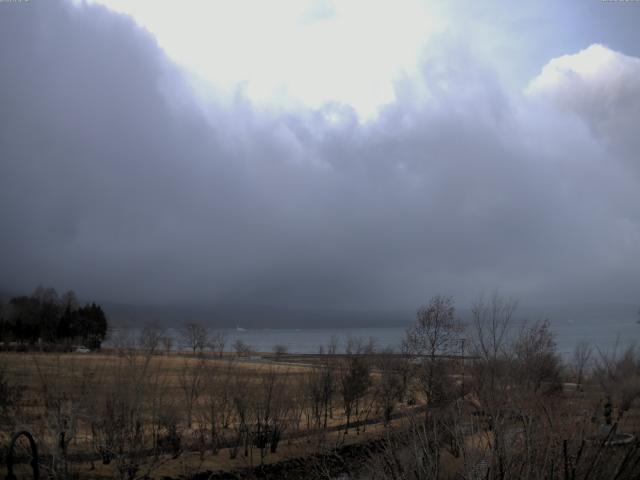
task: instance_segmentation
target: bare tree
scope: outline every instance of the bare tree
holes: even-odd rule
[[[234,375],[231,387],[231,401],[233,406],[234,420],[231,424],[233,428],[235,437],[229,452],[230,459],[235,459],[241,446],[243,447],[243,456],[249,457],[250,439],[250,412],[251,394],[249,386],[249,378],[244,375]]]
[[[501,297],[496,291],[488,303],[481,297],[472,305],[472,325],[474,328],[474,345],[476,348],[476,353],[483,358],[498,358],[504,351],[505,347],[510,339],[509,335],[512,324],[513,316],[517,307],[517,301],[513,299]]]
[[[199,357],[195,362],[190,359],[185,358],[178,377],[179,384],[184,396],[185,403],[184,404],[187,420],[187,425],[190,429],[192,425],[193,411],[195,406],[202,393],[206,371],[205,366],[205,360]]]
[[[148,452],[155,450],[158,443],[160,402],[168,397],[163,389],[166,384],[163,371],[154,359],[160,360],[148,351],[144,352],[138,349],[134,349],[123,356],[118,357],[115,363],[108,368],[99,385],[101,389],[92,406],[91,430],[95,449],[102,455],[104,464],[115,461],[120,479],[132,479],[146,476],[161,463],[156,455],[150,456]]]
[[[222,442],[222,433],[229,425],[232,407],[232,393],[233,379],[237,374],[233,357],[229,356],[227,361],[221,367],[216,363],[206,368],[203,395],[205,407],[205,420],[209,427],[209,432],[212,453],[216,454]]]
[[[289,376],[286,372],[277,373],[275,369],[271,368],[260,376],[256,393],[253,397],[250,413],[251,417],[251,436],[254,444],[260,451],[260,460],[262,464],[268,451],[276,453],[280,439],[287,426],[287,416],[290,409],[290,399],[286,392],[289,390],[288,380]]]
[[[584,379],[585,375],[589,372],[592,360],[593,350],[592,346],[587,341],[582,341],[577,344],[574,349],[571,362],[571,367],[574,379],[579,389]]]
[[[352,417],[358,415],[360,402],[365,395],[371,385],[370,370],[370,365],[363,357],[357,356],[352,356],[341,362],[339,370],[340,378],[340,392],[342,397],[344,413],[346,417],[345,433],[348,433]]]
[[[327,346],[327,354],[330,355],[334,355],[337,353],[339,342],[338,338],[336,335],[332,335],[329,342]]]
[[[161,339],[161,343],[163,348],[166,355],[170,354],[173,347],[173,338],[169,335],[163,335]]]
[[[511,366],[514,370],[513,379],[514,383],[524,388],[527,394],[538,393],[542,390],[543,394],[561,389],[561,361],[555,349],[555,342],[550,327],[549,321],[545,320],[524,328],[514,343],[514,353]]]
[[[242,340],[238,339],[234,342],[233,347],[236,352],[237,356],[248,356],[250,355],[252,351],[252,347]]]
[[[473,355],[478,356],[480,361],[476,364],[483,368],[483,382],[490,381],[488,387],[492,390],[497,376],[504,365],[509,354],[509,343],[511,339],[513,317],[517,304],[516,300],[501,298],[496,291],[488,303],[481,297],[472,305],[471,334],[471,350]]]
[[[138,344],[139,346],[138,340],[131,330],[124,328],[113,329],[111,336],[111,342],[118,356],[123,357],[127,357],[131,363],[139,354]]]
[[[390,422],[392,413],[395,406],[399,399],[403,397],[403,390],[405,386],[403,383],[403,360],[394,358],[391,351],[379,354],[376,360],[376,366],[379,373],[379,379],[376,388],[376,392],[374,396],[383,414],[383,420],[386,426]]]
[[[453,299],[447,296],[437,295],[432,298],[429,303],[418,310],[416,323],[408,329],[405,340],[405,350],[420,360],[422,367],[420,373],[423,380],[424,388],[429,402],[438,402],[442,400],[446,387],[446,373],[448,362],[439,357],[451,353],[459,343],[462,331],[462,326],[460,321],[456,319]]]
[[[206,327],[199,323],[195,322],[186,322],[182,327],[179,332],[184,346],[189,349],[192,350],[193,354],[202,353],[207,343],[208,333]]]
[[[225,332],[221,330],[215,330],[210,337],[209,342],[209,346],[213,352],[215,352],[219,357],[223,356],[227,341],[227,338]]]
[[[513,370],[511,361],[513,353],[511,341],[513,337],[512,322],[517,303],[511,299],[504,299],[495,292],[488,303],[481,297],[472,307],[471,330],[471,352],[476,357],[471,367],[471,388],[479,403],[478,413],[485,417],[491,434],[488,463],[499,466],[498,471],[504,472],[510,459],[508,452],[509,440],[510,397],[513,393],[510,374]]]
[[[326,359],[322,370],[321,386],[324,415],[324,421],[323,426],[327,429],[328,422],[328,418],[333,418],[333,401],[334,393],[336,388],[335,383],[336,383],[333,365],[331,365],[329,359]]]
[[[144,325],[138,337],[138,346],[145,352],[151,355],[155,354],[159,350],[164,335],[164,331],[156,322],[151,322]]]
[[[287,345],[282,344],[278,344],[273,346],[273,353],[276,359],[276,360],[280,360],[282,357],[288,353],[288,349]]]
[[[370,355],[375,353],[376,349],[376,340],[373,336],[366,339],[362,337],[354,337],[350,335],[347,340],[347,343],[345,349],[345,353],[350,355],[357,354],[365,354]],[[333,343],[333,336],[332,341],[328,347],[329,352],[335,353],[337,347],[337,343]]]
[[[321,427],[321,420],[323,412],[323,393],[322,382],[323,372],[322,370],[313,368],[314,369],[309,369],[304,378],[304,390],[308,404],[307,428],[311,427],[310,422],[312,418],[316,428]]]

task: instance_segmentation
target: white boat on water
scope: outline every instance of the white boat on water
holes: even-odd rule
[[[248,330],[244,328],[238,326],[236,329],[238,332],[245,332]]]

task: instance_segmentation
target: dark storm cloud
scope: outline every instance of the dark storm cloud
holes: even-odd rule
[[[588,79],[575,88],[576,102],[557,102],[563,82],[549,82],[518,97],[509,96],[492,70],[463,48],[443,42],[438,52],[425,55],[422,78],[418,82],[406,80],[396,84],[397,102],[384,108],[376,120],[362,125],[348,105],[328,104],[320,110],[303,110],[277,115],[254,108],[241,92],[230,102],[205,106],[193,98],[179,71],[169,63],[151,37],[128,20],[97,6],[75,6],[55,1],[0,6],[0,117],[0,199],[2,284],[8,288],[28,290],[38,283],[76,289],[81,295],[125,301],[166,302],[181,300],[241,302],[296,306],[413,307],[435,292],[447,292],[467,300],[483,289],[501,288],[504,292],[542,301],[601,299],[636,301],[640,294],[640,195],[636,135],[617,128],[619,105],[628,121],[637,124],[638,76],[622,55],[610,52],[625,87],[615,91],[605,112],[585,106],[598,101],[598,88],[607,88],[609,79]],[[593,116],[606,114],[617,120],[604,123]]]

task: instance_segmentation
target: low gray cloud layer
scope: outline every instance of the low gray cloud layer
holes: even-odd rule
[[[83,296],[131,302],[247,302],[271,305],[380,308],[413,307],[435,292],[450,292],[465,302],[482,290],[497,288],[530,301],[553,302],[593,300],[640,302],[640,169],[637,127],[640,116],[640,60],[598,45],[548,64],[523,92],[513,93],[504,88],[499,76],[488,64],[454,41],[443,38],[439,50],[425,53],[421,79],[396,83],[396,102],[384,108],[376,120],[362,124],[348,105],[328,104],[321,109],[279,113],[254,107],[240,92],[233,101],[205,104],[195,99],[180,71],[167,60],[150,35],[129,20],[105,9],[54,1],[0,6],[0,225],[0,286],[13,290],[29,290],[39,283],[75,289]]]

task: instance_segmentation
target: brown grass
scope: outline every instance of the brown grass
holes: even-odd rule
[[[287,395],[302,402],[302,394],[298,389],[305,374],[313,367],[292,364],[264,363],[242,359],[211,357],[198,358],[186,355],[153,355],[146,360],[141,356],[128,357],[115,354],[94,353],[88,354],[0,353],[0,364],[9,383],[24,386],[24,392],[19,423],[33,432],[43,451],[55,451],[55,431],[66,429],[55,424],[57,417],[46,405],[45,398],[49,397],[65,408],[65,399],[69,399],[69,408],[74,409],[76,433],[68,447],[68,455],[95,453],[87,418],[92,405],[84,405],[103,401],[102,396],[126,377],[146,372],[137,380],[142,382],[151,379],[162,385],[163,403],[179,411],[184,400],[179,378],[185,369],[194,368],[202,361],[213,372],[231,368],[233,377],[242,379],[253,388],[259,388],[266,374],[272,372],[286,380]],[[357,430],[352,428],[346,436],[342,430],[305,435],[306,423],[304,415],[300,424],[301,431],[292,438],[285,437],[294,431],[290,425],[276,453],[270,453],[261,461],[258,450],[252,449],[248,458],[239,453],[235,459],[230,458],[229,448],[223,448],[214,456],[209,450],[203,454],[190,448],[175,459],[168,455],[161,455],[155,460],[154,477],[186,475],[205,470],[234,470],[264,463],[271,463],[350,443],[366,441],[379,436],[389,428],[377,423]],[[93,461],[76,461],[71,468],[83,478],[116,478],[117,472],[115,462],[105,466],[97,458]],[[181,432],[184,446],[195,443],[198,432],[197,425],[190,429],[183,425]],[[333,418],[328,421],[328,427],[340,426],[346,421],[341,408],[336,401]],[[152,396],[144,395],[143,411],[150,412]],[[10,431],[6,424],[0,434],[0,441],[6,444]],[[362,403],[374,403],[370,395]],[[195,413],[200,414],[204,407],[200,404]],[[390,427],[398,424],[396,419]],[[136,388],[134,384],[126,388]]]

